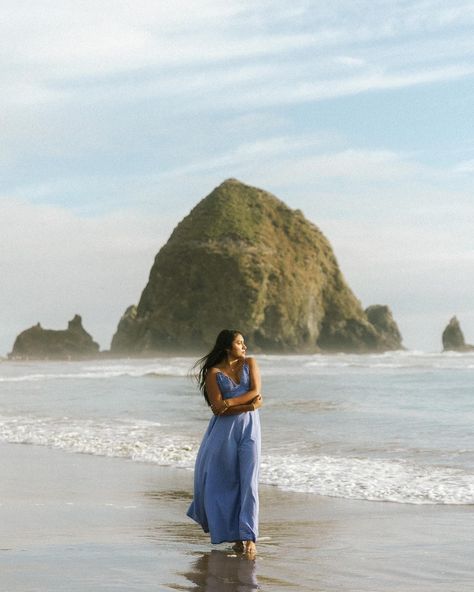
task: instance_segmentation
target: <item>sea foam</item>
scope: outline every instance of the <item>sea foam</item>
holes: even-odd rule
[[[322,455],[299,455],[267,454],[262,457],[260,482],[264,484],[276,486],[285,490],[352,499],[418,504],[474,504],[474,474],[458,469],[436,466],[425,466],[402,460],[396,460],[342,457]],[[0,417],[0,441],[45,446],[70,452],[113,457],[127,458],[133,461],[154,463],[158,465],[192,469],[199,444],[197,440],[171,431],[169,426],[147,421],[73,420],[69,418],[38,418],[17,416],[13,417]]]

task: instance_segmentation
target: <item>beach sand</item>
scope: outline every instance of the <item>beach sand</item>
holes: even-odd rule
[[[472,506],[419,506],[329,498],[281,491],[272,487],[261,487],[261,535],[256,562],[234,555],[229,545],[211,546],[207,536],[185,515],[192,493],[192,472],[120,459],[81,455],[26,445],[0,444],[0,589],[4,592],[82,592],[105,590],[118,592],[176,590],[243,592],[258,589],[270,592],[309,591],[466,592],[472,590],[474,580],[473,519]]]

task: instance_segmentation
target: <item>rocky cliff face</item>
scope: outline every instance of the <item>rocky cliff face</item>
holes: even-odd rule
[[[53,330],[43,329],[39,323],[19,334],[15,341],[12,352],[8,355],[11,358],[54,359],[71,359],[85,357],[92,357],[98,354],[99,350],[99,345],[93,341],[92,337],[85,331],[82,325],[82,319],[78,314],[69,322],[67,330]]]
[[[167,243],[158,253],[138,306],[128,308],[120,322],[111,347],[113,353],[144,354],[156,351],[202,351],[212,345],[218,332],[223,328],[237,328],[243,332],[249,345],[265,351],[299,352],[330,351],[380,351],[401,347],[401,341],[387,340],[384,330],[373,324],[344,280],[329,242],[318,228],[304,218],[300,211],[292,210],[271,194],[230,178],[199,203],[176,227]]]
[[[388,306],[380,305],[371,305],[364,311],[370,323],[374,326],[378,333],[382,350],[397,350],[404,349],[402,345],[402,336],[394,319],[391,311]]]
[[[461,329],[459,321],[455,315],[450,320],[442,335],[443,351],[474,351],[474,346],[465,343],[464,335]]]

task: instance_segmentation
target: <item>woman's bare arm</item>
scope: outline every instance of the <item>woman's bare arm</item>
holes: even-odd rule
[[[219,415],[227,406],[223,404],[223,398],[219,387],[217,381],[217,375],[218,371],[214,368],[210,368],[206,376],[205,383],[206,390],[211,408],[215,415]]]
[[[258,395],[250,403],[237,405],[238,406],[229,407],[222,412],[221,415],[234,415],[250,411],[253,411],[262,407],[263,403],[262,395]]]
[[[250,381],[250,390],[243,395],[236,397],[231,398],[227,400],[230,407],[237,406],[243,404],[250,403],[254,398],[260,394],[261,388],[261,381],[259,369],[257,364],[254,358],[247,358],[246,361],[249,367]]]

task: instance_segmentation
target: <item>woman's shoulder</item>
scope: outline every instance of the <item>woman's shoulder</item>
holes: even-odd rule
[[[217,366],[210,367],[208,370],[207,374],[206,379],[219,379],[219,377],[225,376],[227,375],[224,369],[224,368],[219,365],[215,365]]]
[[[245,360],[244,364],[246,364],[250,367],[248,368],[256,367],[257,365],[255,358],[251,357],[246,357]]]

